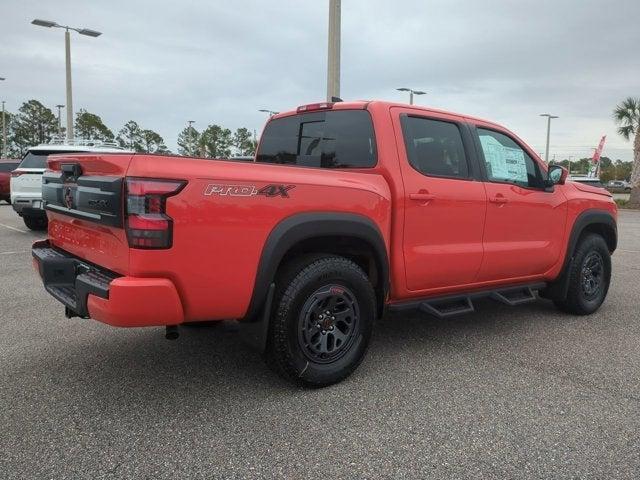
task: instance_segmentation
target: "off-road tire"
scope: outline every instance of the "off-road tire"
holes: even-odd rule
[[[376,302],[374,290],[365,272],[354,262],[343,257],[331,255],[307,255],[287,265],[279,273],[276,280],[276,290],[267,341],[266,358],[268,365],[282,377],[296,384],[308,387],[321,387],[337,383],[351,374],[362,361],[369,343],[376,314]],[[318,316],[313,313],[325,308],[323,302],[331,302],[335,292],[336,300],[333,304],[337,313],[341,308],[348,310],[344,305],[351,305],[353,331],[349,330],[345,323],[319,327],[317,333],[307,326],[317,321]],[[332,336],[335,353],[320,353],[312,350],[322,350],[319,346],[323,341],[325,349]],[[315,346],[310,337],[317,338],[323,330],[328,337]],[[343,330],[349,331],[348,340],[335,339],[336,334],[344,335]],[[338,320],[345,314],[336,313]]]
[[[42,231],[46,230],[48,225],[48,221],[46,217],[32,216],[23,216],[23,220],[26,226],[31,230],[38,231]]]
[[[577,315],[587,315],[596,312],[604,301],[608,291],[611,277],[611,261],[608,247],[602,236],[595,234],[586,234],[579,242],[569,267],[568,288],[566,297],[562,299],[554,299],[554,303],[560,310]],[[588,295],[589,275],[586,271],[588,261],[592,263],[594,258],[600,265],[602,270],[597,290]]]

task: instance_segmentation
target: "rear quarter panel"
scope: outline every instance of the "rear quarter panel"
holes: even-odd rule
[[[167,212],[174,220],[173,247],[169,250],[130,250],[129,276],[166,277],[174,281],[183,302],[186,318],[192,321],[242,317],[248,308],[263,247],[269,234],[280,221],[293,215],[310,212],[345,212],[363,215],[375,222],[385,240],[389,239],[390,221],[390,191],[384,178],[374,173],[294,167],[275,165],[149,156],[136,156],[129,169],[128,176],[183,179],[189,181],[184,190],[167,201]],[[290,187],[286,196],[242,195],[237,192],[254,192],[269,184]],[[214,190],[211,186],[238,186],[234,194],[205,194]]]

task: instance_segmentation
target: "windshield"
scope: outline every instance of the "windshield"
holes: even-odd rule
[[[78,151],[66,151],[60,150],[50,151],[40,150],[38,151],[29,151],[22,160],[18,168],[33,168],[46,169],[46,163],[48,155],[56,154],[71,153],[82,153]]]

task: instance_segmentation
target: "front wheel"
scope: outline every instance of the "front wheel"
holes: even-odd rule
[[[285,268],[278,278],[274,309],[269,330],[267,349],[267,361],[274,370],[286,379],[298,384],[311,387],[322,387],[338,382],[350,375],[362,361],[368,346],[376,313],[374,290],[367,276],[359,266],[346,258],[335,256],[315,256],[301,259]]]
[[[603,303],[608,291],[611,277],[611,261],[608,247],[602,236],[595,234],[589,234],[582,238],[577,247],[572,261],[569,267],[569,284],[566,298],[554,300],[555,305],[560,309],[566,312],[581,315],[586,315],[595,312]]]
[[[27,216],[23,216],[23,220],[26,226],[31,230],[38,231],[42,231],[47,229],[48,221],[46,216]]]

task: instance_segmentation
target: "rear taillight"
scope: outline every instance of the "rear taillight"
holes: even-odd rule
[[[173,221],[166,213],[166,199],[180,192],[185,185],[187,181],[175,180],[132,178],[126,178],[126,229],[129,246],[133,248],[146,249],[164,249],[172,247],[172,237]]]
[[[24,172],[16,171],[11,171],[11,177],[17,177],[21,176]]]

